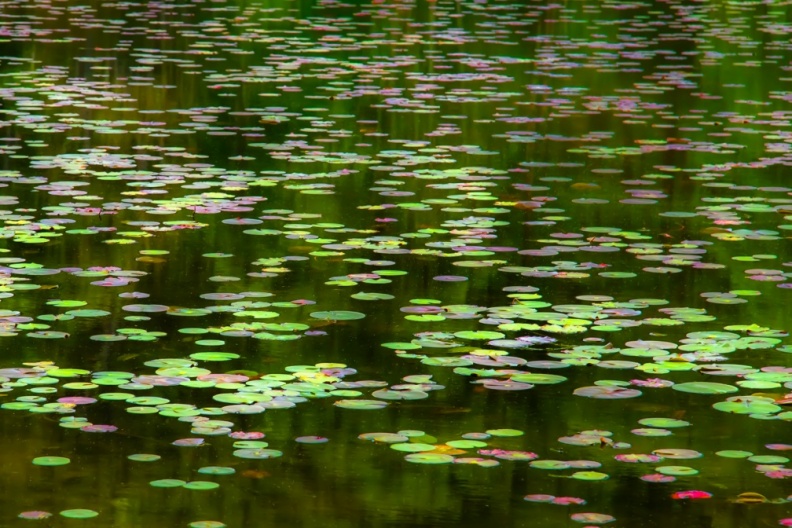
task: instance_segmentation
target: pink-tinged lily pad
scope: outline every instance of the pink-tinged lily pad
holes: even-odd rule
[[[487,450],[479,450],[478,454],[485,456],[492,456],[501,460],[520,461],[529,461],[537,459],[539,457],[536,453],[525,451],[515,451],[499,449],[491,449]]]
[[[547,503],[552,502],[555,498],[555,496],[546,494],[530,494],[523,497],[523,500],[530,502]]]
[[[569,445],[583,446],[600,445],[607,442],[607,438],[602,438],[606,435],[584,434],[580,433],[575,435],[565,436],[558,439],[559,442]]]
[[[306,444],[319,444],[326,443],[330,440],[328,438],[319,436],[302,436],[296,438],[295,441],[299,443]]]
[[[668,483],[673,482],[677,480],[674,476],[657,473],[647,474],[640,477],[642,481],[656,483]]]
[[[570,468],[583,469],[592,469],[601,467],[603,465],[599,462],[590,460],[570,460],[566,461]]]
[[[461,464],[474,465],[487,468],[500,466],[500,463],[496,460],[477,457],[456,457],[453,462],[456,464]]]
[[[258,440],[265,437],[265,433],[259,432],[252,432],[236,431],[229,434],[228,436],[235,439],[242,440]]]
[[[615,521],[615,517],[605,514],[584,512],[586,513],[577,513],[570,515],[570,519],[576,522],[582,523],[595,524],[606,524]]]
[[[172,442],[172,445],[180,447],[197,447],[202,445],[205,443],[205,439],[201,438],[182,438],[184,439],[179,439]]]
[[[691,500],[708,499],[712,497],[712,494],[708,492],[699,490],[687,490],[675,492],[671,496],[673,499],[686,500]]]
[[[433,277],[433,280],[440,282],[463,282],[468,280],[468,278],[464,276],[448,275],[437,276]]]
[[[614,459],[621,462],[632,463],[651,463],[660,461],[663,457],[653,454],[620,454],[614,456]]]
[[[615,386],[588,386],[576,389],[572,394],[579,396],[597,399],[623,399],[634,398],[639,396],[643,393],[636,389],[632,389]]]
[[[19,514],[18,518],[29,520],[43,520],[52,517],[52,513],[44,511],[27,511]]]
[[[118,427],[112,425],[96,424],[92,424],[80,428],[83,432],[98,433],[108,433],[117,431]]]
[[[122,306],[122,310],[130,312],[141,313],[150,313],[167,312],[169,309],[169,307],[164,305],[150,304],[131,304],[129,305]]]
[[[509,380],[505,380],[485,379],[483,380],[478,380],[472,383],[479,384],[488,389],[503,391],[519,391],[531,389],[534,385],[526,383],[522,383]]]
[[[552,504],[560,505],[564,506],[577,505],[584,505],[587,503],[584,499],[577,497],[562,496],[560,497],[556,497],[551,500]]]
[[[74,405],[83,405],[95,403],[97,401],[95,398],[85,397],[80,397],[77,396],[73,397],[65,397],[57,399],[58,403],[62,403]]]

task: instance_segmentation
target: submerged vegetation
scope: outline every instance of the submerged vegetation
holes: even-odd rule
[[[792,229],[790,45],[790,2],[624,2],[464,0],[344,2],[194,0],[190,2],[0,0],[0,443],[1,526],[271,526],[386,527],[551,526],[734,527],[791,526],[792,350],[788,327],[792,272],[786,233]]]

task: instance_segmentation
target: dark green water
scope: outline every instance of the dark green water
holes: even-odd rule
[[[0,2],[0,526],[192,527],[568,527],[572,526],[757,528],[792,525],[789,490],[792,369],[789,338],[792,129],[792,27],[788,2],[694,2],[300,1],[97,2],[21,0]]]

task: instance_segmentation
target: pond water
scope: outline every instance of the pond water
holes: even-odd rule
[[[728,528],[791,526],[792,344],[788,338],[792,269],[788,239],[792,224],[792,54],[789,1],[511,2],[494,0],[258,1],[129,1],[1,0],[0,5],[0,448],[0,526],[380,527],[577,526]]]

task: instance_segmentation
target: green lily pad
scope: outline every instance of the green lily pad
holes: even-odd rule
[[[690,476],[698,474],[700,472],[698,470],[685,466],[660,466],[655,468],[656,472],[664,475],[677,476]]]
[[[344,321],[362,319],[367,316],[361,312],[337,310],[335,311],[323,311],[313,312],[309,315],[313,318],[334,321]]]
[[[684,383],[679,383],[672,386],[673,389],[678,391],[699,394],[725,394],[737,392],[739,389],[731,385],[713,382],[686,382]]]
[[[600,472],[592,471],[579,471],[574,473],[569,477],[579,480],[592,481],[596,481],[607,480],[609,477],[609,475]]]
[[[184,484],[183,486],[185,489],[196,490],[210,490],[218,488],[220,486],[218,483],[209,481],[192,481]]]
[[[238,449],[233,452],[234,456],[245,459],[259,460],[277,458],[283,455],[281,451],[270,449],[253,448],[249,449]]]
[[[669,418],[661,418],[647,418],[639,420],[638,423],[645,426],[649,427],[668,428],[675,428],[686,427],[690,425],[690,423],[686,421],[677,419]]]
[[[746,398],[735,397],[725,401],[716,403],[711,406],[715,409],[724,412],[736,414],[773,414],[781,411],[782,407],[774,404],[770,399],[764,398],[744,397]]]
[[[450,455],[430,453],[411,453],[404,457],[406,461],[419,464],[446,464],[454,462],[454,457]]]
[[[60,512],[60,515],[66,518],[75,519],[87,519],[96,517],[100,514],[94,510],[84,509],[70,509],[68,510],[64,510]]]
[[[715,453],[717,455],[726,458],[746,458],[754,455],[752,452],[740,450],[722,450]]]
[[[69,458],[56,456],[46,456],[42,457],[37,457],[32,460],[32,464],[40,466],[60,466],[69,464],[71,461]]]
[[[165,488],[169,488],[182,487],[186,482],[182,480],[178,479],[161,479],[155,480],[149,483],[152,487]]]
[[[434,445],[422,443],[414,442],[416,443],[405,442],[407,443],[398,443],[390,444],[390,448],[398,451],[414,453],[429,451],[433,451],[436,447]]]

